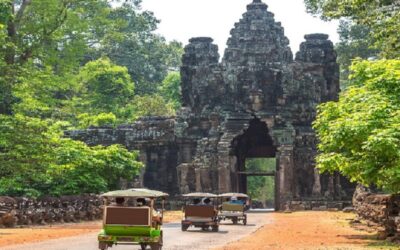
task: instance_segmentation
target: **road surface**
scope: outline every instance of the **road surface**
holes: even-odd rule
[[[199,229],[191,227],[187,232],[182,232],[180,222],[163,224],[164,236],[164,245],[163,250],[179,250],[202,249],[200,250],[210,249],[223,246],[231,242],[236,241],[254,232],[265,224],[268,224],[272,222],[272,218],[271,213],[248,213],[248,223],[246,226],[240,225],[231,225],[227,223],[220,226],[219,232],[204,232]],[[50,240],[37,243],[22,245],[16,245],[8,247],[0,247],[3,250],[98,250],[97,237],[97,233],[92,233],[79,236]],[[110,250],[122,250],[127,249],[134,250],[141,248],[138,246],[121,246],[113,246]]]

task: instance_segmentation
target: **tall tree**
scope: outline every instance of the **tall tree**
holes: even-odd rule
[[[355,24],[349,20],[341,20],[338,30],[340,40],[335,46],[336,51],[338,56],[337,61],[339,63],[341,72],[340,77],[341,88],[345,89],[348,84],[348,79],[350,71],[349,68],[352,63],[352,60],[356,58],[361,58],[363,59],[376,58],[380,52],[376,49],[372,48],[373,44],[373,40],[370,36],[370,30],[367,26],[359,24]]]
[[[110,112],[117,114],[130,102],[134,94],[134,85],[126,68],[114,64],[107,58],[101,58],[101,59],[87,63],[81,70],[77,78],[78,84],[81,87],[77,105],[81,106],[86,111],[95,114],[103,112]]]
[[[320,153],[317,159],[317,167],[324,171],[334,172],[339,171],[352,180],[367,185],[373,184],[389,192],[395,193],[400,191],[400,60],[381,60],[379,61],[356,61],[351,68],[353,72],[350,77],[351,81],[350,87],[341,94],[338,102],[330,102],[323,104],[319,107],[317,119],[314,124],[320,142],[318,146]]]
[[[115,32],[119,35],[107,36],[103,39],[101,48],[91,56],[95,58],[104,54],[119,65],[127,67],[130,75],[136,84],[137,94],[141,95],[148,94],[154,94],[161,83],[166,76],[170,68],[175,69],[179,68],[183,49],[181,44],[175,41],[167,43],[162,36],[155,34],[155,31],[159,22],[154,16],[152,12],[146,11],[141,11],[140,0],[133,3],[125,3],[120,7],[113,9],[109,16],[110,20],[121,23]]]
[[[85,54],[88,47],[95,46],[99,43],[97,33],[109,30],[113,26],[106,18],[111,10],[111,8],[106,0],[90,0],[86,1],[72,0],[0,0],[0,23],[3,28],[2,32],[5,41],[4,46],[0,46],[1,66],[0,86],[4,91],[1,97],[0,113],[11,113],[11,106],[17,99],[13,97],[12,90],[29,67],[29,71],[42,69],[44,67],[51,66],[53,71],[58,75],[75,70],[79,67],[79,63]]]
[[[366,0],[304,0],[308,11],[313,14],[321,16],[324,19],[332,19],[349,18],[357,24],[365,25],[371,30],[370,34],[374,40],[374,45],[381,51],[381,55],[386,58],[396,58],[400,57],[400,33],[398,32],[400,29],[400,2],[397,0],[380,0],[376,1]]]
[[[172,104],[175,110],[179,109],[182,105],[181,100],[181,80],[180,73],[175,71],[171,71],[162,82],[161,86],[159,88],[159,92],[164,99],[168,102]]]

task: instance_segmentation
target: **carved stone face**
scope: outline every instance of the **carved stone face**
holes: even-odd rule
[[[250,96],[249,97],[251,104],[251,110],[254,111],[260,111],[263,107],[263,94],[261,90],[254,90],[250,92]]]

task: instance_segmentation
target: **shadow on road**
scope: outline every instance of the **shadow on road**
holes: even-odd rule
[[[162,228],[179,228],[181,227],[181,223],[166,223],[162,225]]]
[[[226,234],[230,232],[228,231],[223,231],[219,230],[218,232],[214,232],[210,230],[193,229],[192,229],[191,230],[187,230],[187,232],[194,233],[212,234]]]
[[[220,225],[225,226],[234,226],[249,227],[253,227],[257,225],[255,224],[245,224],[247,225],[239,224],[235,224],[237,225],[230,223],[220,223]]]

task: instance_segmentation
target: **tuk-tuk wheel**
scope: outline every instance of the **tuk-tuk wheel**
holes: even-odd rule
[[[214,232],[218,232],[219,230],[219,226],[218,225],[214,225],[213,227],[212,225],[212,231]]]
[[[99,249],[102,250],[106,250],[108,248],[108,244],[104,242],[99,242]]]
[[[181,227],[182,232],[183,231],[187,231],[187,230],[189,226],[189,225],[182,224]]]
[[[243,224],[246,225],[247,225],[247,217],[246,214],[243,220]]]
[[[150,245],[151,249],[152,250],[161,250],[162,248],[162,244],[156,243]]]
[[[238,218],[234,217],[233,219],[232,217],[232,221],[234,225],[237,225],[238,223]]]

